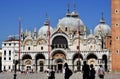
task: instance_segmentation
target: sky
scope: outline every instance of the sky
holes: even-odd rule
[[[65,17],[68,8],[68,4],[70,4],[70,12],[73,12],[74,6],[75,3],[76,5],[76,10],[78,13],[80,17],[80,18],[86,26],[90,29],[94,30],[94,29],[99,23],[102,16],[101,14],[103,13],[104,14],[103,16],[105,20],[106,24],[109,24],[107,25],[111,26],[111,0],[0,0],[0,48],[1,46],[1,42],[5,40],[7,40],[9,35],[17,35],[18,33],[18,22],[19,16],[21,19],[21,26],[25,32],[26,28],[27,29],[31,31],[33,31],[34,27],[38,28],[37,29],[37,31],[43,26],[46,19],[46,13],[47,13],[50,19],[50,24],[53,28],[57,26],[58,20],[64,17]]]

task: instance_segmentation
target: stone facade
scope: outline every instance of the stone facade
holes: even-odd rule
[[[47,70],[47,69],[49,66],[53,68],[54,70],[58,71],[62,71],[64,63],[67,62],[69,66],[73,71],[77,71],[81,70],[83,63],[84,59],[89,65],[92,64],[93,64],[96,70],[98,68],[100,64],[104,66],[106,70],[111,70],[111,54],[110,50],[111,46],[111,28],[106,24],[104,19],[102,15],[102,18],[100,19],[100,23],[95,27],[94,32],[93,34],[92,31],[86,27],[80,18],[75,8],[71,14],[68,7],[68,13],[67,11],[66,16],[59,20],[56,26],[57,27],[53,29],[50,25],[49,23],[49,19],[47,18],[43,26],[38,29],[34,28],[33,32],[27,31],[29,30],[23,31],[25,30],[21,29],[20,38],[20,64],[18,65],[22,71],[28,70],[32,69],[34,71],[41,72]],[[19,42],[15,40],[4,41],[2,44],[2,64],[2,70],[10,70],[14,68],[13,61],[14,58],[11,58],[10,62],[9,60],[8,62],[7,58],[16,56],[16,52],[18,55]],[[11,55],[9,57],[9,51],[11,51]],[[16,46],[11,46],[15,43]],[[49,39],[49,35],[50,33],[50,37]],[[3,58],[7,57],[6,58],[6,59]],[[11,43],[12,45],[9,44]]]

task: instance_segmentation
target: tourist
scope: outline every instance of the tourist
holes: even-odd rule
[[[91,64],[90,67],[90,79],[95,79],[95,76],[96,72],[94,68],[93,69],[93,64]]]
[[[49,79],[55,79],[55,71],[52,69],[51,68]]]
[[[84,79],[89,79],[90,70],[89,66],[86,62],[85,60],[83,63],[84,64],[82,68],[83,78]]]
[[[102,66],[101,64],[99,70],[98,68],[98,73],[99,79],[104,79],[105,71],[103,67]]]
[[[69,68],[67,63],[65,63],[64,66],[65,70],[64,68],[64,79],[69,79],[72,74],[72,72]]]

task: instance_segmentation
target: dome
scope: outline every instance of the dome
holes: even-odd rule
[[[58,23],[58,25],[71,28],[74,30],[77,30],[78,26],[78,24],[79,22],[77,21],[80,21],[80,25],[83,29],[84,25],[84,24],[81,19],[77,18],[69,17],[65,17],[61,19],[60,19]]]
[[[44,26],[41,27],[38,32],[38,35],[47,35],[48,31],[49,21],[49,19],[46,13],[46,21],[44,22]],[[50,25],[50,31],[53,31],[53,29]]]
[[[109,25],[105,24],[105,23],[104,19],[101,19],[100,22],[101,23],[97,25],[94,30],[94,34],[97,36],[101,34],[100,33],[104,36],[107,35],[111,35],[111,29]]]
[[[48,25],[45,25],[43,26],[39,29],[38,34],[39,35],[44,34],[42,35],[46,34],[47,36],[48,29]],[[50,25],[50,31],[53,31],[53,29]]]
[[[75,11],[74,10],[71,14],[72,17],[79,17],[78,13]]]

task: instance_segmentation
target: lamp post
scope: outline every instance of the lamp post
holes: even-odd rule
[[[16,73],[17,69],[18,59],[17,61],[17,56],[16,54],[13,61],[14,65],[14,78],[12,79],[16,79],[17,75]]]

